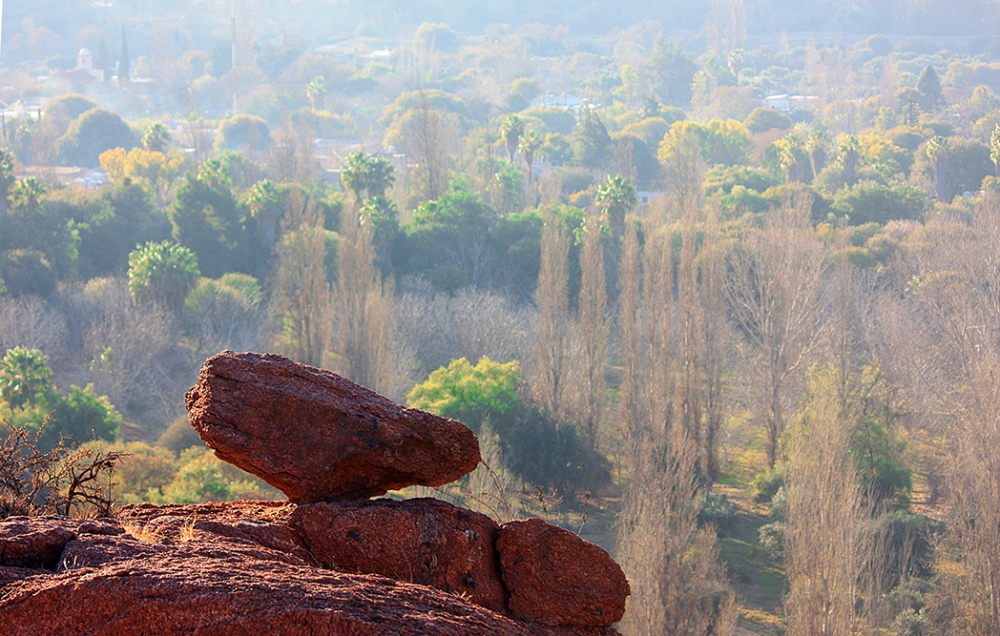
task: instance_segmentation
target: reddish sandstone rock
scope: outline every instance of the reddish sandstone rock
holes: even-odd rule
[[[74,520],[52,517],[11,517],[0,522],[0,566],[16,568],[55,570],[59,565],[60,558],[66,545],[80,534],[114,534],[122,531],[113,524],[105,522]]]
[[[253,544],[291,555],[297,563],[312,563],[313,559],[297,531],[287,523],[295,506],[284,502],[260,501],[239,501],[230,503],[212,502],[200,504],[159,506],[148,504],[123,506],[117,516],[123,523],[149,531],[166,540],[182,540],[205,533],[238,542]]]
[[[126,535],[108,536],[87,535],[80,540],[101,541],[115,555],[106,562],[73,567],[58,574],[33,572],[0,588],[0,620],[5,636],[36,636],[52,634],[99,634],[103,636],[160,635],[184,633],[224,636],[302,635],[315,634],[374,636],[383,634],[461,636],[547,636],[554,633],[517,622],[433,588],[396,582],[384,577],[344,574],[260,559],[232,544],[196,540],[175,544],[143,544]],[[10,568],[0,568],[0,575]]]
[[[478,442],[470,429],[458,422],[413,409],[404,408],[375,393],[333,373],[297,363],[280,356],[225,351],[205,362],[198,383],[185,395],[191,423],[219,458],[261,477],[297,503],[329,501],[344,497],[367,498],[412,485],[439,486],[455,480],[474,469],[480,460]]]
[[[506,609],[506,592],[502,584],[494,545],[499,527],[495,522],[484,515],[433,499],[416,499],[404,501],[383,500],[313,504],[300,506],[291,516],[290,523],[300,532],[312,555],[322,566],[353,573],[379,574],[404,582],[418,583],[463,596],[473,603],[503,613]]]
[[[620,620],[624,614],[626,597],[630,594],[628,583],[621,569],[605,550],[581,539],[575,534],[537,519],[512,521],[501,527],[496,546],[500,556],[502,578],[510,594],[508,606],[514,617],[549,626],[580,628],[607,627]]]

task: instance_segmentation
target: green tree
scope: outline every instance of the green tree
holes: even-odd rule
[[[270,128],[265,120],[257,116],[246,114],[238,114],[220,122],[215,145],[217,153],[225,150],[246,151],[252,158],[269,150],[273,144]]]
[[[250,188],[246,196],[246,203],[256,224],[256,232],[264,248],[269,249],[274,245],[277,239],[277,224],[281,217],[283,211],[279,189],[268,179],[263,179]]]
[[[142,137],[142,145],[147,151],[154,152],[166,153],[172,139],[172,135],[165,125],[160,122],[152,122],[146,128]]]
[[[930,113],[938,110],[947,104],[943,96],[940,82],[936,72],[932,66],[928,65],[922,71],[917,82],[917,89],[919,96],[919,104],[922,111]]]
[[[204,274],[210,277],[218,277],[227,272],[234,271],[256,274],[264,262],[266,252],[250,243],[258,243],[249,232],[232,192],[228,186],[228,171],[213,162],[206,162],[200,170],[198,176],[188,173],[178,189],[174,203],[168,212],[173,228],[173,237],[175,241],[193,251]]]
[[[609,175],[604,183],[599,186],[596,201],[601,207],[604,220],[612,230],[613,235],[616,241],[620,240],[625,228],[625,218],[629,211],[638,204],[635,189],[630,179],[620,175]]]
[[[37,211],[40,204],[40,200],[47,190],[41,180],[37,177],[26,177],[18,180],[11,194],[12,204],[12,209],[22,217],[25,217],[29,213]]]
[[[591,108],[584,108],[581,120],[573,134],[574,162],[584,167],[595,169],[605,166],[609,158],[608,150],[611,144],[611,138],[604,124],[596,113]]]
[[[317,76],[310,81],[306,88],[306,94],[310,101],[312,110],[314,113],[317,109],[317,105],[324,98],[328,91],[323,76]]]
[[[367,181],[368,159],[363,151],[356,151],[349,154],[344,165],[341,170],[341,180],[344,186],[354,193],[357,207],[361,205],[363,198],[363,194],[367,189]]]
[[[128,286],[130,295],[134,304],[138,305],[150,302],[158,302],[176,312],[180,311],[188,294],[196,287],[200,274],[195,256],[190,250],[182,246],[168,241],[158,243],[148,243],[129,254]]]
[[[792,127],[792,122],[790,117],[783,113],[770,108],[761,107],[757,107],[749,114],[744,122],[745,126],[753,135],[775,129],[783,131]]]
[[[395,169],[390,161],[382,157],[372,157],[368,161],[365,173],[365,185],[369,197],[385,197],[387,190],[392,188],[395,183]]]
[[[57,282],[56,272],[42,251],[34,249],[14,249],[0,253],[0,275],[6,282],[6,291],[15,297],[25,295],[48,296],[56,290]]]
[[[500,128],[500,138],[503,140],[511,162],[514,162],[514,156],[518,150],[519,140],[525,131],[525,125],[521,117],[515,114],[510,114],[503,121]]]
[[[538,132],[534,130],[527,130],[519,137],[518,150],[524,159],[530,174],[533,167],[534,159],[536,154],[542,146],[542,140]]]
[[[53,98],[46,103],[43,118],[44,126],[57,137],[64,135],[70,124],[85,112],[98,107],[98,104],[91,99],[79,94],[71,93]]]
[[[20,346],[8,350],[0,362],[0,398],[15,409],[52,391],[54,386],[50,378],[52,371],[47,365],[47,357],[39,350]]]
[[[99,108],[94,108],[81,115],[71,123],[67,131],[58,141],[60,161],[65,165],[80,166],[92,168],[100,168],[99,155],[105,151],[119,147],[128,150],[136,146],[135,136],[127,124],[115,113]]]
[[[672,45],[661,32],[657,37],[650,58],[642,65],[642,73],[646,79],[652,97],[661,103],[684,108],[690,106],[692,95],[692,80],[699,67],[684,52],[679,42]]]
[[[454,360],[446,367],[442,367],[431,373],[426,381],[413,387],[407,396],[407,405],[461,421],[477,431],[482,422],[488,419],[493,422],[505,419],[522,405],[517,393],[517,386],[520,379],[520,362],[497,363],[484,355],[474,366],[464,358]]]

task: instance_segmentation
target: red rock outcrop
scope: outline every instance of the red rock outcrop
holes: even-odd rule
[[[483,515],[434,499],[415,499],[404,501],[381,500],[311,504],[298,507],[291,515],[290,524],[299,531],[314,558],[325,567],[353,573],[380,574],[400,581],[418,583],[463,596],[473,603],[501,613],[506,612],[506,591],[501,581],[498,560],[494,547],[499,527],[493,520]]]
[[[463,636],[569,636],[574,635],[613,636],[614,630],[557,631],[514,620],[431,587],[398,582],[381,576],[340,573],[282,560],[289,556],[242,539],[197,531],[169,537],[143,532],[144,526],[132,525],[138,515],[127,521],[130,531],[146,538],[144,542],[106,523],[107,534],[93,534],[70,528],[77,538],[70,539],[59,559],[61,571],[0,567],[0,623],[8,636],[39,636],[55,634],[100,634],[104,636],[184,634],[238,636],[329,634],[333,636],[420,635]],[[60,536],[70,522],[44,518],[32,521],[32,531],[48,537]],[[23,520],[0,521],[0,534],[23,534]],[[179,515],[152,516],[150,522]]]
[[[371,391],[333,373],[297,363],[280,356],[225,351],[207,360],[197,383],[185,396],[191,423],[219,458],[261,477],[297,503],[328,501],[346,497],[367,498],[412,485],[437,486],[449,483],[474,470],[480,459],[478,443],[472,431],[461,423],[417,410],[401,407]]]
[[[628,583],[620,567],[602,548],[581,539],[575,534],[536,518],[509,522],[501,527],[496,546],[499,553],[503,580],[510,594],[508,606],[514,617],[548,626],[586,628],[610,626],[621,619],[625,610],[625,599],[630,593]]]

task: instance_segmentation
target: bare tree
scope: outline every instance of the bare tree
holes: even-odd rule
[[[532,374],[532,391],[539,403],[560,421],[564,414],[564,398],[568,373],[569,338],[567,326],[569,322],[568,274],[569,237],[565,226],[558,216],[550,211],[545,216],[541,240],[541,261],[535,301],[539,311],[539,319],[535,326],[534,364]]]
[[[600,221],[596,215],[592,215],[586,220],[581,253],[581,284],[578,302],[577,334],[579,339],[577,370],[582,377],[580,419],[592,450],[597,448],[605,401],[606,381],[605,377],[608,358],[609,323],[607,315],[607,300],[603,249],[601,244]]]
[[[822,340],[824,291],[824,276],[828,268],[827,251],[814,237],[808,221],[811,202],[808,198],[795,198],[771,213],[763,229],[749,231],[741,243],[728,250],[725,261],[728,283],[724,289],[729,309],[746,343],[753,349],[754,371],[764,403],[761,410],[766,425],[768,465],[773,467],[778,458],[778,443],[785,428],[787,404],[791,398],[790,383],[802,377],[814,351]]]
[[[851,451],[851,430],[848,413],[842,408],[836,371],[829,365],[812,372],[804,409],[791,437],[787,519],[785,535],[787,576],[791,587],[785,606],[789,636],[851,636],[857,626],[856,603],[859,593],[858,585],[864,568],[870,561],[871,539],[868,529],[868,516],[862,488]]]
[[[283,237],[277,249],[278,263],[273,285],[273,298],[272,311],[276,313],[280,326],[278,347],[297,361],[316,366],[323,366],[324,355],[331,343],[333,322],[332,318],[333,296],[325,268],[327,232],[323,228],[321,216],[314,202],[295,192],[288,197],[283,225]]]
[[[375,253],[372,246],[370,225],[360,226],[350,223],[343,225],[338,252],[338,304],[340,353],[347,365],[346,373],[352,380],[383,394],[391,393],[394,389],[396,365],[394,350],[396,343],[396,318],[393,297],[393,281],[384,279],[375,265]]]
[[[987,192],[975,212],[972,232],[961,232],[933,246],[934,255],[919,263],[921,272],[910,280],[907,297],[884,295],[882,309],[887,329],[894,329],[901,348],[909,354],[901,366],[907,367],[911,399],[922,406],[927,424],[946,434],[950,452],[947,467],[947,490],[951,511],[946,540],[938,557],[939,575],[953,612],[951,632],[981,636],[1000,633],[1000,529],[1000,431],[1000,297],[996,292],[1000,285],[1000,198]],[[897,333],[903,319],[906,332]]]

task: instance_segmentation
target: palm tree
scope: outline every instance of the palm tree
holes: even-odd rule
[[[149,242],[128,254],[128,287],[133,303],[137,305],[150,302],[158,302],[179,313],[187,296],[197,285],[200,275],[195,255],[187,248],[169,241],[159,243]]]
[[[385,192],[395,184],[394,167],[387,159],[380,157],[373,157],[369,159],[365,176],[365,184],[369,198],[381,197],[385,197]]]
[[[255,219],[257,224],[257,234],[263,246],[268,249],[273,246],[276,241],[276,234],[277,224],[282,212],[280,204],[280,193],[276,186],[268,179],[263,179],[250,188],[247,194],[246,202],[251,212],[251,217]]]
[[[779,165],[785,173],[786,183],[792,183],[800,180],[800,172],[796,153],[801,147],[802,141],[798,134],[793,133],[775,142],[778,152]]]
[[[317,109],[317,102],[321,100],[328,92],[323,77],[317,76],[307,85],[306,90],[307,96],[311,103],[312,110],[314,113]]]
[[[520,137],[524,134],[525,128],[523,120],[517,114],[511,114],[504,119],[500,129],[500,137],[504,140],[509,157],[512,163],[514,155],[517,151]]]
[[[157,122],[152,122],[146,128],[142,137],[142,142],[144,147],[147,151],[165,153],[168,146],[172,138],[171,134],[164,124]]]
[[[620,239],[624,231],[626,214],[638,204],[635,189],[628,177],[619,174],[608,176],[605,182],[599,186],[596,201],[600,206],[616,241]]]
[[[349,154],[341,171],[341,180],[344,186],[351,190],[354,194],[356,198],[356,208],[360,208],[362,201],[362,193],[366,191],[368,185],[367,181],[369,160],[362,151],[356,151]]]
[[[829,143],[829,137],[824,131],[814,131],[809,134],[806,143],[806,148],[809,154],[810,162],[814,177],[818,176],[825,166],[827,155],[827,147]]]
[[[42,181],[37,177],[27,177],[18,180],[12,192],[13,208],[21,213],[21,217],[25,216],[27,211],[34,211],[38,207],[41,196],[47,191]]]
[[[0,363],[0,397],[12,407],[16,408],[21,406],[41,393],[52,388],[52,383],[50,379],[51,369],[46,366],[47,358],[40,350],[20,346],[8,350]]]
[[[523,156],[529,171],[529,179],[532,168],[534,156],[536,152],[540,149],[543,144],[542,140],[538,132],[534,130],[527,130],[520,136],[518,150]]]
[[[848,186],[853,185],[857,180],[857,170],[860,153],[860,144],[858,138],[854,135],[842,134],[839,139],[839,147],[842,153],[843,178]]]

